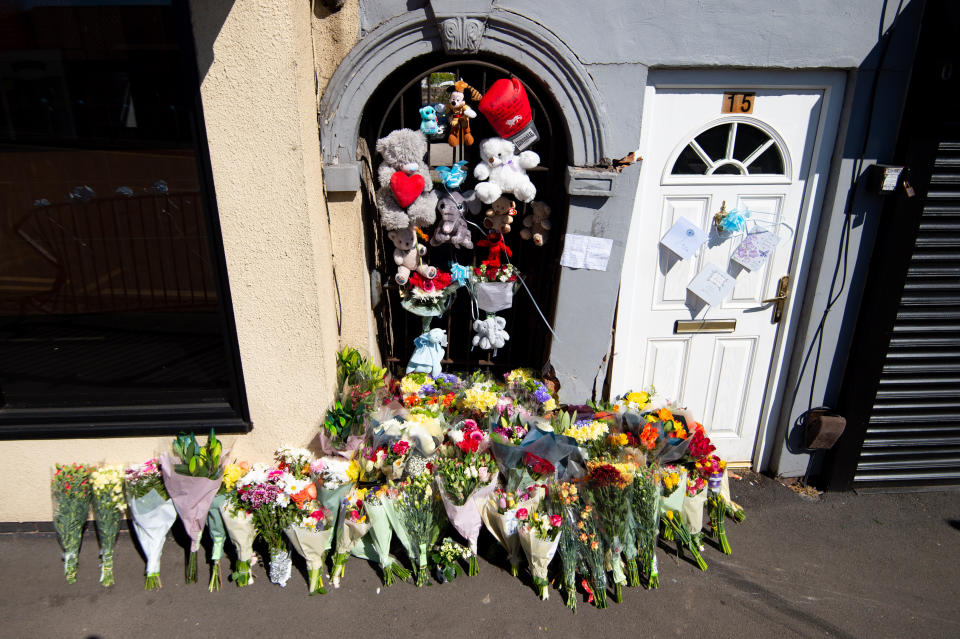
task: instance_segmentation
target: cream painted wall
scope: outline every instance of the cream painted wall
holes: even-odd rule
[[[340,346],[351,345],[379,362],[379,353],[376,343],[376,322],[370,303],[370,267],[367,260],[367,247],[362,215],[360,193],[335,193],[327,201],[336,278],[339,290]],[[320,3],[314,0],[313,43],[318,87],[317,104],[336,68],[359,38],[359,0],[347,0],[340,10],[332,13]]]
[[[311,28],[335,29],[342,33],[358,34],[357,1],[352,0],[335,16],[311,15],[310,3],[299,0],[194,0],[191,4],[204,113],[247,395],[254,428],[249,435],[224,437],[225,445],[244,460],[268,460],[278,445],[306,445],[314,438],[335,386],[334,352],[338,347],[331,237],[323,191],[316,112],[315,70],[324,69],[327,78],[354,42],[349,36],[314,47]],[[0,504],[0,521],[50,521],[51,511],[48,479],[54,462],[136,463],[168,448],[171,438],[114,438],[102,439],[0,442],[0,484],[19,488],[5,491]],[[369,317],[369,303],[357,304],[365,285],[347,281],[366,270],[360,225],[351,222],[334,230],[350,236],[336,241],[342,290],[356,288],[358,293],[348,292],[344,309],[345,340],[360,344],[369,340],[363,322],[353,321],[354,308]],[[353,210],[335,212],[359,220],[359,204]],[[25,467],[32,479],[23,482]]]

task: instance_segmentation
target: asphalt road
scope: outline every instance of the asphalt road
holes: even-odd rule
[[[482,533],[480,575],[418,589],[408,582],[383,589],[375,570],[362,560],[351,559],[341,588],[323,596],[307,597],[304,573],[296,571],[285,589],[269,583],[262,568],[255,566],[256,584],[240,590],[228,582],[219,593],[206,592],[207,566],[200,566],[200,584],[183,584],[183,541],[168,540],[163,560],[161,592],[142,591],[144,563],[128,534],[121,534],[116,557],[117,585],[109,589],[99,586],[96,539],[88,530],[80,556],[80,578],[74,586],[64,583],[57,541],[51,534],[0,534],[0,636],[5,638],[294,637],[515,637],[641,637],[649,635],[695,637],[960,637],[960,492],[883,495],[829,494],[819,501],[809,500],[767,478],[750,475],[732,483],[733,498],[747,509],[747,521],[727,526],[734,555],[724,556],[709,546],[704,555],[710,567],[704,574],[688,561],[678,562],[668,546],[659,548],[660,590],[626,589],[624,603],[599,611],[581,599],[577,615],[565,609],[560,591],[551,590],[549,601],[538,601],[529,579],[511,578],[498,548]]]

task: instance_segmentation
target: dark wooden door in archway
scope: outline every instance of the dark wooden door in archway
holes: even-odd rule
[[[486,351],[470,348],[473,335],[470,295],[462,288],[447,315],[433,320],[432,326],[447,329],[449,344],[444,369],[462,371],[484,368],[498,372],[518,367],[542,368],[548,359],[551,336],[536,307],[552,322],[560,270],[559,261],[568,205],[564,182],[568,151],[567,131],[559,111],[539,82],[505,63],[489,60],[462,60],[454,63],[441,56],[427,56],[406,64],[384,81],[368,102],[361,124],[360,153],[364,161],[364,213],[371,264],[385,290],[374,296],[381,356],[394,373],[401,373],[414,348],[413,341],[422,331],[422,320],[401,307],[398,287],[394,281],[393,246],[380,224],[372,190],[375,186],[375,171],[381,160],[375,153],[376,140],[399,128],[418,129],[420,121],[419,109],[425,104],[447,101],[446,85],[461,78],[482,93],[499,78],[516,76],[525,86],[541,139],[529,148],[541,156],[540,166],[527,172],[538,189],[536,200],[546,202],[551,208],[552,229],[546,246],[538,247],[520,237],[523,215],[530,213],[529,207],[518,202],[516,222],[505,240],[513,252],[512,262],[519,268],[537,306],[523,288],[516,293],[513,308],[497,313],[506,319],[510,340],[492,359]],[[451,147],[440,137],[430,142],[427,160],[435,177],[435,168],[466,159],[469,176],[459,190],[465,191],[477,184],[471,173],[479,160],[479,141],[497,135],[481,113],[470,122],[475,145]],[[449,245],[428,248],[429,263],[447,271],[452,261],[469,266],[478,264],[486,255],[485,249],[455,249]],[[471,225],[474,243],[484,235]],[[468,220],[481,225],[483,213],[477,216],[468,216]],[[443,186],[435,183],[442,194]]]

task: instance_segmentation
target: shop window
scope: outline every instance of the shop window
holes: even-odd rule
[[[198,102],[198,82],[186,2],[63,1],[52,3],[8,3],[0,11],[0,253],[0,434],[8,437],[164,433],[215,425],[221,431],[248,429],[221,248],[209,182]]]
[[[674,176],[727,176],[732,175],[787,176],[782,146],[772,133],[750,123],[737,120],[713,125],[693,137],[678,154],[670,172]]]
[[[452,63],[440,55],[415,59],[389,76],[369,100],[361,122],[361,154],[369,158],[365,172],[364,213],[374,279],[386,285],[376,308],[379,343],[383,360],[395,373],[401,373],[414,348],[413,341],[423,330],[422,319],[401,307],[398,286],[394,281],[393,245],[380,224],[373,191],[376,187],[376,170],[382,160],[375,153],[376,140],[399,128],[418,129],[421,119],[418,111],[424,104],[445,103],[448,98],[446,87],[460,78],[482,93],[496,80],[515,76],[524,84],[541,139],[529,148],[540,155],[540,165],[527,172],[537,189],[536,201],[546,202],[552,210],[550,238],[542,248],[521,238],[522,220],[532,207],[517,202],[518,214],[506,241],[513,252],[511,262],[519,268],[533,298],[522,287],[515,293],[513,308],[496,313],[506,319],[510,341],[493,356],[478,347],[473,349],[471,297],[461,288],[450,310],[442,317],[433,319],[432,327],[446,329],[449,343],[443,369],[460,371],[484,368],[498,372],[518,367],[541,368],[548,360],[551,335],[537,311],[538,306],[548,320],[552,321],[559,278],[559,261],[568,205],[564,181],[568,152],[567,135],[558,109],[540,83],[506,61],[464,60]],[[479,142],[497,135],[481,113],[469,123],[476,143],[451,147],[443,134],[430,141],[427,160],[436,179],[436,168],[466,160],[468,176],[460,191],[471,189],[477,184],[471,173],[479,160]],[[477,266],[486,254],[484,248],[458,249],[446,244],[429,248],[429,263],[447,271],[452,261],[468,266]],[[466,215],[469,221],[482,225],[483,211],[477,216]],[[484,235],[471,225],[474,243]],[[443,185],[434,185],[443,194]]]

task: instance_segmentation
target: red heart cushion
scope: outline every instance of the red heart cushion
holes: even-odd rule
[[[408,175],[399,170],[393,173],[390,182],[390,187],[397,201],[401,208],[407,208],[416,200],[423,191],[425,187],[425,180],[423,176],[419,174]]]

